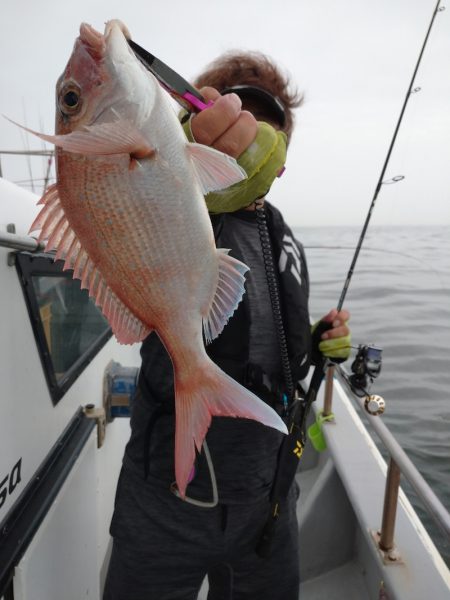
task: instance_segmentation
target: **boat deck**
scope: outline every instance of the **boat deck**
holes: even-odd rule
[[[385,561],[374,539],[374,532],[381,526],[385,479],[387,466],[352,405],[338,385],[334,406],[335,422],[326,424],[324,432],[329,449],[319,454],[308,443],[301,459],[297,480],[300,487],[300,496],[297,509],[300,547],[300,600],[381,600],[422,600],[427,597],[437,600],[448,600],[450,587],[450,573],[404,494],[400,491],[395,534],[395,542],[402,560],[395,562]],[[207,600],[206,582],[197,600]]]
[[[360,542],[356,517],[344,489],[331,460],[327,455],[314,456],[312,449],[304,458],[304,468],[296,477],[301,490],[298,510],[300,549],[300,563],[301,579],[300,596],[302,600],[342,600],[344,589],[346,600],[367,600],[372,599],[367,589],[366,570],[360,559]]]
[[[345,598],[348,600],[363,600],[370,597],[368,594],[361,568],[356,559],[354,559],[339,567],[306,582],[301,585],[300,596],[302,600],[342,600],[343,596],[343,590],[345,590]]]

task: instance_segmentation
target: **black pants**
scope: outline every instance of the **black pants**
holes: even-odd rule
[[[115,511],[111,526],[113,546],[103,600],[195,600],[204,578],[208,574],[210,591],[207,600],[299,600],[299,584],[298,528],[295,510],[297,495],[294,489],[278,520],[277,529],[270,558],[264,559],[258,556],[254,549],[268,513],[268,500],[246,505],[219,505],[214,508],[200,508],[181,501],[168,490],[155,489],[133,474],[123,470],[118,485]]]

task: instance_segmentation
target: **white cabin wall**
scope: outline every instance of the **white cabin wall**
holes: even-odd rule
[[[39,355],[16,268],[8,265],[9,250],[0,246],[0,403],[2,414],[0,421],[0,482],[7,478],[6,487],[14,466],[21,460],[20,478],[11,493],[0,499],[0,522],[4,519],[80,406],[91,404],[103,406],[103,373],[111,359],[125,366],[139,366],[139,345],[123,346],[111,338],[87,366],[55,407],[52,402]],[[106,556],[110,542],[109,529],[117,480],[124,448],[129,435],[129,419],[117,419],[107,426],[106,439],[102,448],[97,449],[97,437],[94,431],[20,563],[14,580],[15,600],[78,600],[82,598],[99,599],[101,581],[107,562]],[[0,231],[6,231],[6,224],[15,223],[17,232],[25,236],[36,213],[36,196],[0,178]],[[80,580],[83,585],[74,595],[67,595],[67,589],[74,589]]]
[[[98,570],[100,581],[100,589],[103,590],[109,559],[111,547],[111,537],[109,533],[109,527],[113,512],[116,486],[120,471],[124,447],[130,435],[129,419],[125,418],[115,419],[115,420],[107,426],[105,442],[101,449],[96,454],[97,500],[97,511],[98,515],[97,524]]]
[[[99,600],[100,595],[97,565],[97,515],[95,498],[96,492],[96,434],[94,430],[58,495],[23,557],[15,570],[14,583],[14,600],[79,600],[83,598],[87,600]]]

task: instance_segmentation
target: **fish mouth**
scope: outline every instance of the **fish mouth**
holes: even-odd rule
[[[123,22],[117,19],[114,19],[107,22],[105,26],[104,39],[106,46],[106,51],[110,56],[112,61],[117,64],[125,62],[131,59],[133,60],[137,60],[128,44],[128,40],[131,39],[131,35],[128,29]]]
[[[101,33],[95,29],[88,23],[81,23],[80,28],[80,35],[79,40],[83,45],[89,54],[96,60],[101,59],[105,57],[111,44],[121,46],[124,42],[127,47],[126,41],[132,38],[127,26],[118,19],[113,19],[105,24],[105,34]]]
[[[107,22],[105,26],[105,32],[102,34],[89,24],[84,22],[80,26],[80,32],[79,39],[91,56],[95,59],[101,59],[107,54],[107,47],[111,42],[112,38],[121,38],[127,40],[131,39],[131,35],[128,29],[124,23],[118,19],[114,19]]]
[[[114,19],[107,22],[105,26],[105,32],[104,36],[106,40],[111,35],[114,30],[118,30],[122,33],[126,40],[131,39],[131,35],[128,29],[124,23],[118,19]]]
[[[80,34],[79,38],[82,43],[91,56],[95,59],[100,59],[105,55],[106,51],[106,43],[105,36],[101,33],[96,30],[90,25],[86,23],[82,23],[80,26]]]

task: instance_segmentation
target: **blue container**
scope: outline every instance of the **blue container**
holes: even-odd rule
[[[112,361],[107,367],[105,371],[104,390],[104,402],[107,420],[110,421],[117,417],[130,417],[131,406],[137,390],[137,384],[139,373],[139,367],[124,367],[119,363]]]

